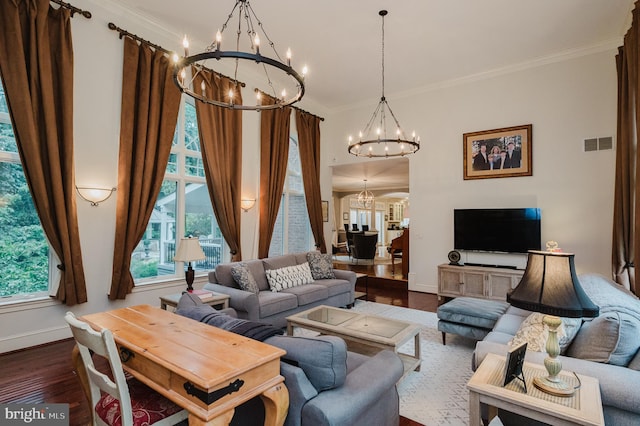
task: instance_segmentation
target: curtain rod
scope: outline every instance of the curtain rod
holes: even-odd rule
[[[79,13],[88,19],[91,19],[92,15],[90,11],[80,9],[72,5],[61,0],[48,0],[51,2],[55,3],[59,5],[63,8],[69,9],[71,12],[71,17],[73,17],[75,13]]]
[[[119,37],[121,40],[124,36],[128,36],[139,42],[150,46],[155,49],[170,55],[174,53],[166,49],[161,46],[144,39],[135,34],[128,32],[128,31],[117,26],[114,23],[110,22],[108,24],[108,28],[115,31],[119,32]],[[234,80],[234,79],[225,75],[215,71],[202,66],[206,70],[212,72],[221,76],[229,79]],[[242,82],[238,82],[242,87],[247,86]],[[50,0],[55,1],[57,0]]]
[[[313,116],[317,118],[321,121],[322,121],[326,120],[324,118],[317,115],[309,112],[303,109],[293,105],[289,105],[290,108],[297,110],[306,114],[312,115]],[[254,90],[261,92],[264,96],[265,96],[276,101],[277,101],[277,98],[261,90],[257,89]]]
[[[316,115],[305,110],[295,106],[291,106],[291,108],[298,110],[306,114],[308,114],[318,118],[320,121],[324,121],[326,120],[322,117]]]

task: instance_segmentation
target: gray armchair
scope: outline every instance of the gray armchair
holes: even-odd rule
[[[290,404],[285,426],[336,426],[340,425],[359,426],[397,426],[399,421],[399,399],[396,384],[403,374],[403,365],[398,355],[386,349],[372,357],[346,351],[346,346],[343,340],[334,336],[321,336],[309,338],[297,337],[274,336],[264,342],[281,348],[287,351],[281,362],[281,373],[285,378],[285,384],[289,392]]]
[[[375,257],[377,248],[378,235],[376,234],[369,235],[363,234],[354,234],[353,237],[353,242],[352,257],[357,260],[360,259],[369,259],[373,261]]]

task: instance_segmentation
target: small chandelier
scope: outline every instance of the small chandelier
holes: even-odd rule
[[[358,205],[359,207],[369,209],[372,205],[374,201],[374,196],[372,192],[367,190],[367,179],[364,179],[364,190],[358,194],[357,199]]]
[[[248,0],[236,0],[235,5],[222,26],[216,33],[215,40],[201,53],[189,55],[189,43],[187,37],[183,38],[184,57],[174,56],[175,65],[173,74],[174,82],[182,92],[202,102],[226,108],[244,110],[260,110],[273,109],[291,105],[301,100],[305,93],[304,76],[307,71],[306,65],[300,73],[291,67],[291,50],[287,49],[285,62],[279,55],[272,40],[268,36],[261,22],[253,10]],[[248,75],[257,76],[261,68],[264,78],[262,83],[269,87],[264,90],[256,89],[256,102],[252,105],[240,103],[241,98],[230,89],[223,100],[216,100],[211,90],[207,91],[204,82],[198,87],[194,87],[195,78],[203,69],[210,69],[219,61],[232,63],[233,73],[232,80],[238,84],[238,74],[243,65],[246,69],[252,64],[258,67],[258,71],[244,71]],[[237,22],[232,22],[236,27],[236,37],[235,50],[221,50],[223,33],[234,16],[237,9]],[[261,96],[263,92],[277,100],[274,104],[262,105]],[[265,56],[261,52],[261,39],[267,42],[262,44],[273,51],[273,57]],[[269,73],[275,72],[281,79],[276,81]],[[246,34],[248,41],[242,43],[241,34]],[[241,51],[241,43],[246,47],[246,51]]]
[[[359,132],[358,140],[354,141],[350,135],[349,140],[348,152],[359,157],[394,157],[403,156],[417,152],[420,147],[420,138],[413,133],[409,140],[390,107],[386,99],[384,92],[384,17],[389,13],[385,10],[381,10],[379,14],[382,18],[382,93],[381,98],[371,118],[364,128],[364,131]],[[387,127],[386,123],[387,115],[387,111],[392,118],[395,124],[395,136],[387,133]],[[376,125],[375,135],[369,136],[372,131]]]

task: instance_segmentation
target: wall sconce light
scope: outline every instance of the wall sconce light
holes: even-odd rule
[[[257,199],[242,199],[241,202],[241,207],[244,212],[249,212],[247,211],[251,209],[255,206],[256,200]]]
[[[110,188],[88,187],[82,187],[76,186],[76,189],[80,197],[84,200],[88,202],[93,206],[98,206],[102,202],[106,201],[112,194],[117,188]]]

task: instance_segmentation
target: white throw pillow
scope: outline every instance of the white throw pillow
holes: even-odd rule
[[[270,269],[265,271],[267,280],[271,291],[278,292],[290,288],[301,285],[313,283],[314,281],[308,262],[303,263],[303,264],[285,267],[278,269]]]
[[[548,327],[542,322],[545,314],[539,313],[532,313],[524,320],[516,334],[509,343],[510,346],[515,346],[525,342],[528,342],[527,350],[539,352],[546,352],[546,344],[548,337]],[[564,353],[575,337],[581,325],[582,318],[562,318],[562,323],[558,329],[558,337],[560,348],[560,354]]]

